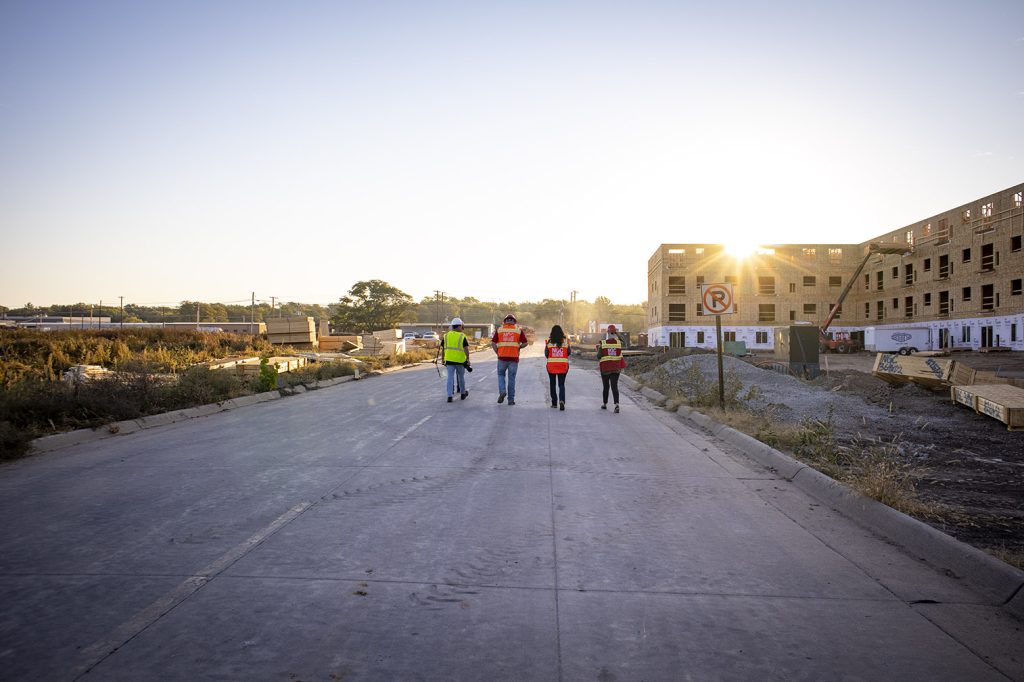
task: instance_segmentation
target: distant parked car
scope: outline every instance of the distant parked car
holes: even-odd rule
[[[427,332],[423,334],[422,338],[429,340],[439,341],[440,339],[439,335],[435,332]]]
[[[405,341],[409,341],[416,338],[420,338],[418,337],[421,335],[410,332],[404,334],[403,339]]]

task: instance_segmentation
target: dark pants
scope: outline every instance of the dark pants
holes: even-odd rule
[[[619,403],[619,393],[618,388],[619,372],[601,374],[603,389],[603,403],[607,405],[610,386],[614,401],[616,405]]]
[[[555,374],[549,373],[550,394],[552,405],[559,401],[564,402],[565,400],[565,379],[568,374]],[[558,391],[556,395],[556,382]]]

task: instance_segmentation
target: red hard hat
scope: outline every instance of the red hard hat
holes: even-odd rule
[[[505,316],[504,321],[505,322],[517,322],[517,319],[513,314],[509,313],[509,314]]]
[[[609,326],[608,324],[607,331],[610,333],[615,333],[617,332],[617,328],[614,324],[610,324]]]

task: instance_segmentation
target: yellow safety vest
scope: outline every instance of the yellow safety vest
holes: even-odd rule
[[[467,361],[467,355],[464,346],[466,338],[465,333],[453,330],[446,333],[444,339],[444,362],[463,363]]]

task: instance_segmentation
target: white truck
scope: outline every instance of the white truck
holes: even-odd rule
[[[932,329],[924,327],[882,328],[866,327],[864,331],[864,349],[870,352],[895,353],[906,355],[919,351],[932,350]]]

